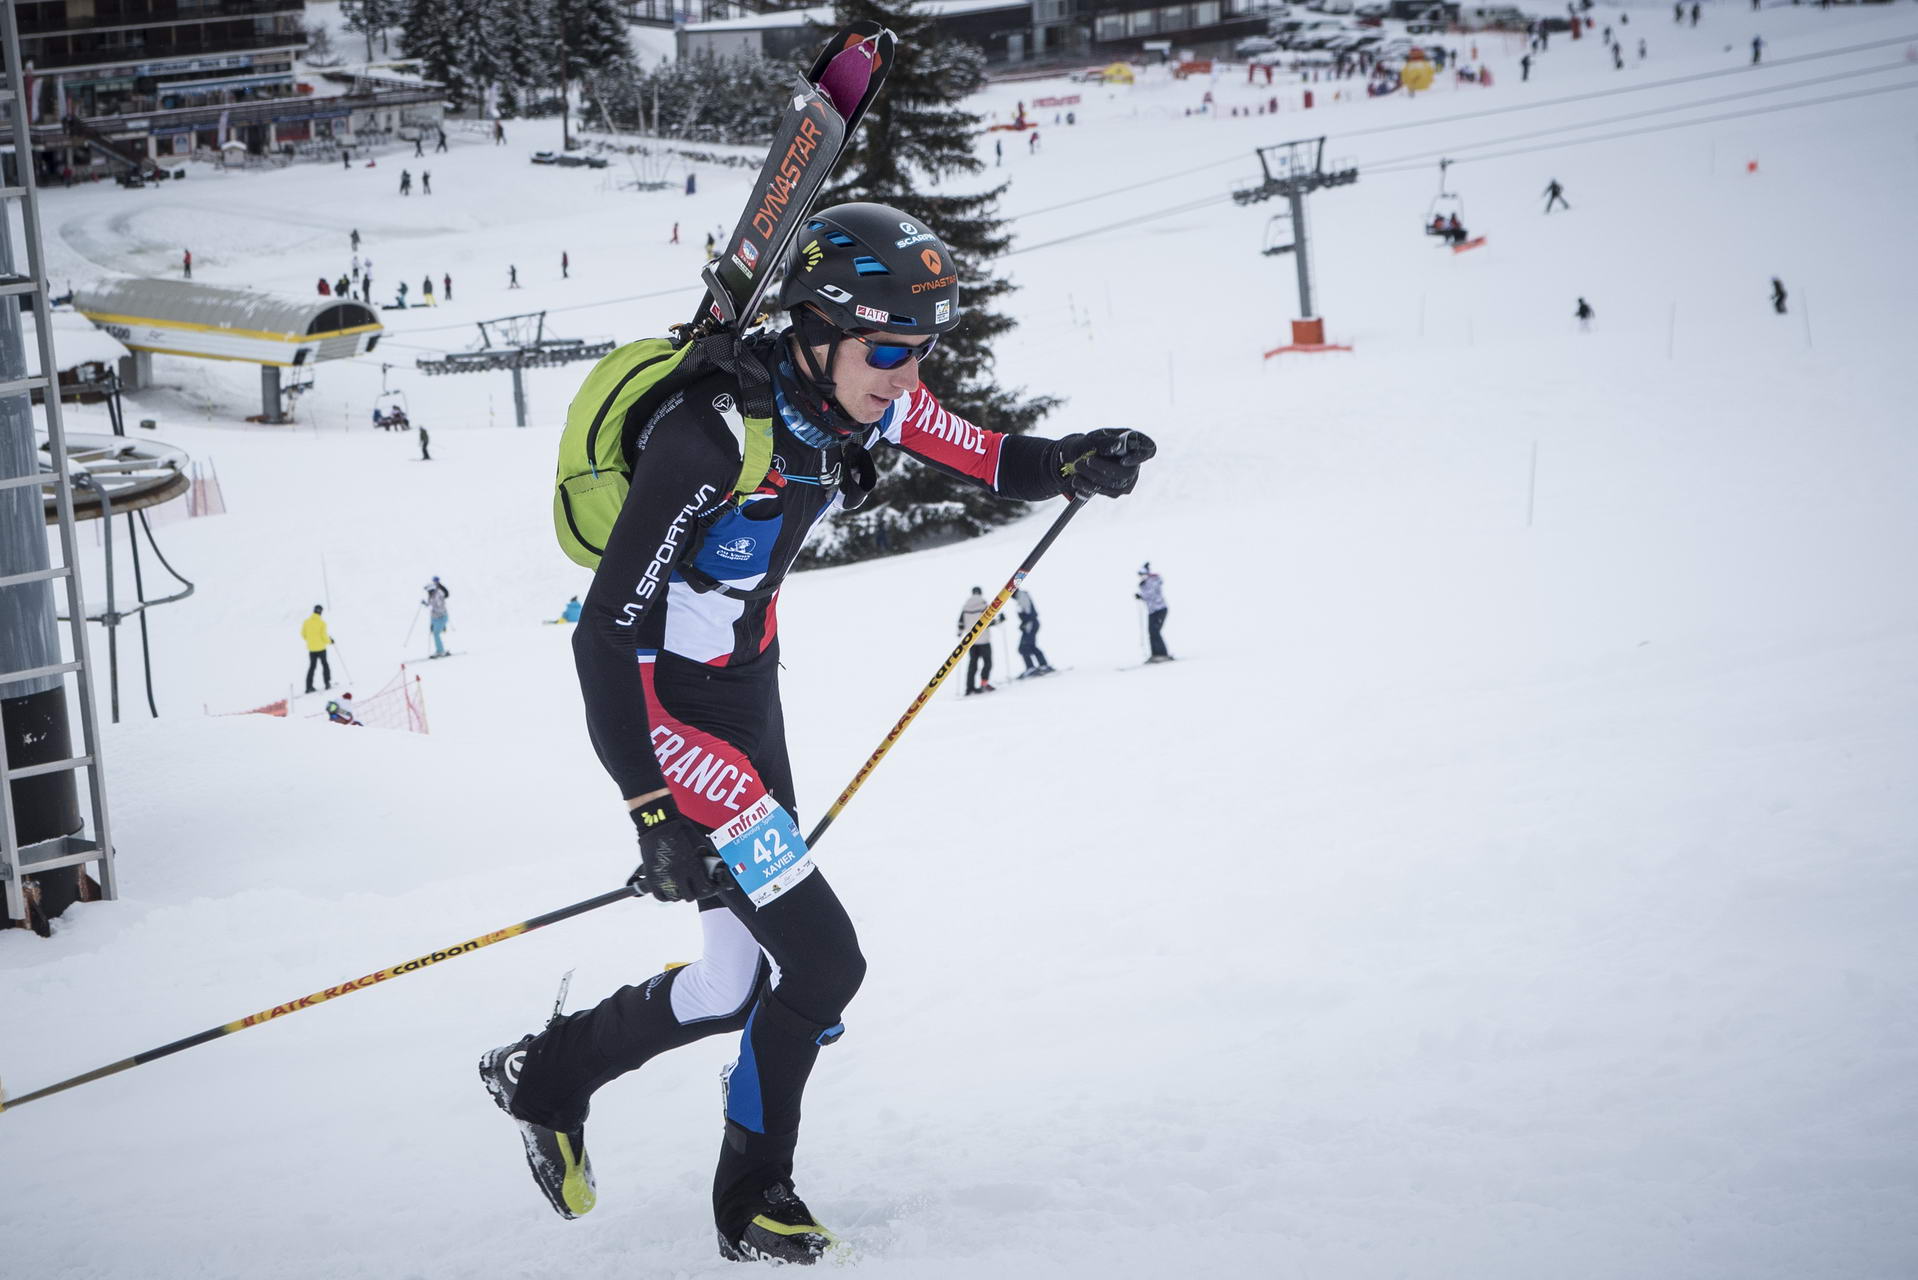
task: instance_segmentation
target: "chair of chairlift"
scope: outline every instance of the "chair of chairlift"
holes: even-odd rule
[[[1456,217],[1461,226],[1466,225],[1462,197],[1456,194],[1442,192],[1431,201],[1425,220],[1424,229],[1426,235],[1444,235],[1449,219]]]
[[[1266,256],[1275,256],[1293,252],[1296,247],[1296,239],[1292,232],[1290,214],[1278,214],[1269,219],[1264,232],[1262,254]]]
[[[1452,162],[1449,158],[1441,158],[1439,162],[1440,175],[1438,192],[1428,208],[1423,225],[1424,233],[1429,236],[1445,237],[1449,228],[1447,224],[1455,219],[1461,227],[1467,225],[1464,215],[1464,206],[1462,196],[1446,191],[1446,172]]]

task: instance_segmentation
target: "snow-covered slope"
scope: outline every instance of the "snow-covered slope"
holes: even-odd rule
[[[1071,398],[1048,430],[1138,425],[1164,447],[1137,497],[1084,512],[1030,580],[1058,676],[979,699],[937,698],[822,843],[820,860],[858,923],[871,974],[812,1082],[799,1188],[879,1277],[1895,1277],[1913,1272],[1917,708],[1915,463],[1901,369],[1913,339],[1909,94],[1891,93],[1466,164],[1473,156],[1913,81],[1913,10],[1717,9],[1695,32],[1640,15],[1653,55],[1643,67],[1560,37],[1521,86],[1512,46],[1481,47],[1498,84],[1298,108],[1301,85],[1145,81],[1128,91],[1029,82],[989,89],[980,110],[1077,91],[1076,124],[1005,136],[1006,204],[1027,247],[1189,203],[1193,209],[1019,253],[1005,379]],[[733,216],[744,174],[702,170],[698,196],[620,192],[603,173],[530,167],[557,124],[510,122],[508,148],[455,137],[428,198],[396,196],[397,167],[194,176],[158,192],[48,192],[54,276],[164,272],[191,246],[203,279],[301,291],[344,268],[356,226],[385,285],[451,272],[453,304],[397,313],[374,359],[322,368],[293,428],[253,428],[254,373],[168,360],[132,415],[219,468],[231,514],[162,528],[163,548],[200,591],[153,616],[160,721],[145,721],[133,684],[106,745],[124,897],[67,913],[53,941],[0,934],[0,1072],[14,1095],[615,886],[633,862],[630,830],[584,739],[565,628],[541,625],[585,582],[554,550],[547,519],[554,430],[579,370],[530,375],[536,427],[513,429],[507,377],[421,378],[412,357],[467,344],[472,321],[542,308],[563,335],[637,337],[691,312],[702,231]],[[538,1024],[568,968],[576,1006],[694,952],[690,911],[623,904],[0,1116],[0,1235],[22,1276],[717,1276],[705,1206],[727,1042],[702,1042],[602,1091],[590,1122],[601,1207],[562,1224],[528,1185],[515,1136],[473,1079],[476,1054]],[[970,544],[797,578],[782,598],[786,702],[805,818],[820,813],[944,655],[966,589],[1004,581],[1050,512]],[[361,693],[428,648],[409,624],[428,574],[451,584],[456,659],[424,669],[430,737],[257,717],[203,718],[280,697],[303,667],[297,622],[321,600]],[[1232,206],[1256,146],[1327,131],[1362,179],[1311,199],[1319,307],[1348,353],[1263,359],[1295,315],[1291,261],[1257,254],[1269,207]],[[1484,248],[1455,257],[1418,233],[1437,175],[1393,160],[1443,154]],[[1174,665],[1141,670],[1133,572],[1147,558],[1166,575]],[[433,434],[433,456],[365,424],[385,378]],[[1546,100],[1742,66],[1760,30],[1772,67],[1553,106]],[[1629,113],[1844,73],[1858,77],[1627,122]],[[1222,109],[1282,97],[1280,117],[1187,116],[1209,86]],[[1540,216],[1553,176],[1574,210]]]

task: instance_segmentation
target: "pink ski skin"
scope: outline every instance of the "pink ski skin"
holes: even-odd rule
[[[867,39],[850,46],[834,56],[817,82],[817,87],[833,105],[843,119],[850,119],[864,95],[872,77],[873,40]]]

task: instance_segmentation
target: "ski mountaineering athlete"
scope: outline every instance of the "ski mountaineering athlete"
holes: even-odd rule
[[[607,538],[573,643],[592,745],[625,799],[641,848],[631,885],[664,901],[698,901],[704,954],[484,1055],[479,1071],[496,1101],[519,1121],[533,1175],[554,1208],[569,1219],[591,1210],[597,1196],[582,1133],[593,1091],[665,1051],[716,1034],[741,1033],[738,1057],[726,1076],[724,1136],[712,1190],[720,1252],[728,1259],[812,1263],[835,1241],[797,1196],[792,1177],[802,1092],[820,1049],[840,1039],[843,1013],[866,969],[850,919],[787,816],[797,809],[779,694],[775,596],[813,525],[831,511],[859,506],[879,478],[870,451],[885,447],[1001,495],[1032,501],[1126,495],[1156,447],[1141,433],[1109,428],[1056,440],[987,431],[945,410],[920,381],[921,366],[960,319],[958,275],[944,242],[900,209],[858,202],[814,212],[792,241],[778,305],[791,322],[781,335],[748,335],[739,351],[772,378],[771,461],[761,482],[741,480],[743,387],[739,372],[710,368],[633,423],[630,488]],[[766,871],[751,856],[714,858],[744,823],[768,812],[779,817]]]

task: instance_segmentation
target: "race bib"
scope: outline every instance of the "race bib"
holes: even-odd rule
[[[759,801],[712,833],[716,852],[740,888],[756,908],[762,908],[806,879],[816,867],[792,816],[767,793]]]

